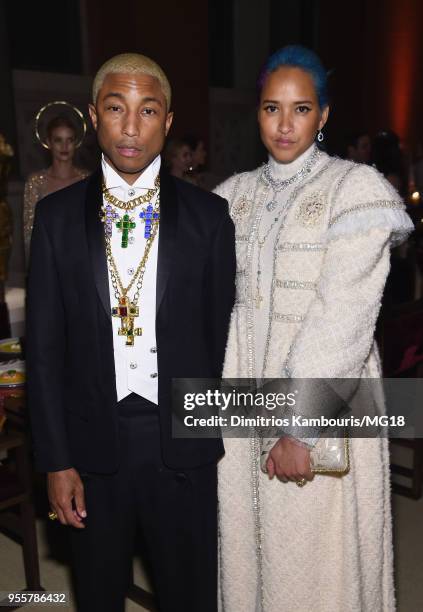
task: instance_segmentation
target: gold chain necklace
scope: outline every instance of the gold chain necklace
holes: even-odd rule
[[[146,266],[151,249],[158,230],[158,223],[155,223],[150,236],[146,241],[144,253],[129,285],[125,288],[120,277],[115,260],[113,256],[111,242],[111,237],[108,233],[105,223],[105,232],[106,254],[111,278],[111,282],[115,293],[115,297],[118,301],[118,306],[112,308],[112,315],[121,319],[121,326],[117,333],[126,337],[126,346],[133,346],[135,336],[142,336],[142,328],[136,328],[134,325],[134,319],[139,316],[139,308],[137,304],[142,287]],[[135,283],[135,292],[132,301],[128,295]],[[155,212],[159,212],[160,198],[158,193]]]
[[[144,204],[148,202],[153,198],[157,191],[159,187],[160,183],[160,178],[159,173],[155,180],[155,187],[150,189],[146,193],[126,202],[120,200],[111,194],[108,188],[107,188],[103,178],[102,188],[103,196],[107,203],[111,204],[123,210],[128,211],[132,211],[138,206]]]

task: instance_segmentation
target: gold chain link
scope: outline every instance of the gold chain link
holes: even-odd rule
[[[158,174],[155,180],[155,187],[148,190],[146,194],[137,197],[127,202],[124,202],[112,195],[106,186],[103,179],[102,189],[104,198],[106,202],[126,211],[132,211],[138,206],[146,203],[150,201],[154,196],[159,188],[160,184],[160,177]]]
[[[109,265],[112,285],[114,290],[116,299],[127,296],[136,281],[136,291],[133,298],[131,301],[134,306],[137,303],[142,286],[147,261],[155,238],[157,234],[159,224],[154,222],[154,225],[151,236],[146,241],[146,243],[143,256],[139,264],[129,285],[125,288],[122,283],[112,251],[110,236],[105,231],[106,250],[106,254]],[[160,204],[160,194],[158,194],[156,204],[153,212],[155,213],[159,212]]]

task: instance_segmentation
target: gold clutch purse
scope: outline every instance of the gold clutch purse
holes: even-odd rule
[[[342,476],[348,472],[350,468],[349,453],[349,442],[347,437],[343,437],[335,438],[329,437],[327,438],[320,438],[312,449],[310,455],[311,469],[313,473],[330,474]],[[269,453],[278,439],[276,438],[260,438],[261,446],[260,461],[262,472],[267,473],[266,464]]]

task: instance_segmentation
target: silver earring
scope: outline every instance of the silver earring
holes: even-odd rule
[[[322,142],[324,139],[324,135],[322,131],[320,129],[317,135],[317,138],[318,142]]]

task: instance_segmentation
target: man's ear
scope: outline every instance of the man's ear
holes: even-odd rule
[[[167,115],[165,125],[165,135],[167,136],[173,121],[174,112],[169,112]]]
[[[93,104],[89,104],[88,107],[89,113],[94,130],[97,130],[97,126],[98,120],[96,108]]]

